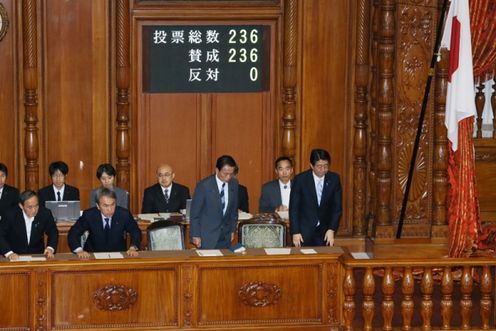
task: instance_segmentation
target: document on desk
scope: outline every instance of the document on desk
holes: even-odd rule
[[[18,259],[11,262],[27,262],[42,261],[46,261],[46,257],[35,257],[28,255],[20,255]]]
[[[352,252],[351,254],[354,259],[371,259],[372,255],[366,252]]]
[[[220,250],[216,249],[206,249],[202,250],[196,250],[197,254],[200,256],[223,256],[222,252]]]
[[[289,255],[291,252],[291,248],[265,248],[265,253],[268,255]]]
[[[300,252],[303,254],[317,254],[317,251],[314,249],[302,249],[304,248],[300,249]]]
[[[123,254],[119,252],[97,252],[93,253],[96,259],[120,259],[124,258]]]

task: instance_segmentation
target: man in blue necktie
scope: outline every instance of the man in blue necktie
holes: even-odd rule
[[[228,248],[233,238],[238,216],[238,183],[234,175],[236,164],[235,160],[229,155],[223,155],[217,159],[215,173],[199,182],[196,187],[192,200],[190,218],[190,237],[194,245],[198,248],[206,249],[219,248]]]
[[[130,212],[126,209],[116,205],[116,196],[115,192],[107,188],[103,187],[97,191],[97,203],[95,207],[85,210],[82,215],[70,229],[68,235],[68,240],[71,251],[77,254],[79,258],[86,259],[90,257],[90,252],[100,252],[127,251],[127,255],[133,257],[138,255],[141,239],[141,232],[136,222]],[[81,237],[86,231],[90,232],[83,247],[81,247]],[[125,233],[129,233],[131,238],[131,246],[127,249],[126,237]]]
[[[328,151],[321,149],[315,149],[311,151],[310,160],[310,169],[299,174],[295,178],[291,189],[289,211],[290,225],[290,229],[292,236],[293,244],[298,247],[303,246],[315,246],[328,245],[333,246],[334,242],[334,236],[339,226],[340,217],[342,213],[342,188],[340,182],[339,176],[329,170],[331,160]]]

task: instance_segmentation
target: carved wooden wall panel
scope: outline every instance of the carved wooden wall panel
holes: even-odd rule
[[[475,142],[476,148],[475,159],[476,157],[476,175],[480,197],[479,201],[481,212],[481,221],[496,221],[496,192],[494,188],[496,187],[496,148],[493,142],[489,141],[486,143],[483,141],[479,140]]]
[[[68,183],[80,189],[82,209],[89,207],[89,196],[91,189],[97,186],[96,167],[101,163],[110,161],[110,145],[109,70],[109,9],[107,1],[77,1],[45,1],[45,5],[43,21],[44,43],[43,47],[44,81],[42,109],[43,117],[41,140],[40,187],[49,184],[48,165],[54,160],[64,160],[69,166]]]
[[[31,313],[29,309],[26,308],[30,306],[30,297],[32,294],[30,290],[30,284],[31,278],[29,273],[13,271],[12,272],[0,275],[0,281],[2,285],[0,288],[0,295],[6,304],[4,306],[0,315],[0,329],[6,328],[18,330],[28,330],[31,326]]]
[[[179,296],[177,280],[179,271],[175,266],[151,269],[114,271],[110,270],[88,271],[84,273],[64,271],[54,273],[52,277],[51,307],[52,315],[51,319],[55,328],[103,328],[129,326],[140,327],[177,326],[179,317]],[[135,317],[139,315],[139,322]],[[66,298],[75,298],[70,301]]]
[[[296,170],[300,171],[308,169],[310,152],[314,148],[325,148],[331,153],[331,170],[340,174],[343,189],[343,214],[338,233],[343,236],[352,234],[353,154],[353,123],[353,89],[352,82],[354,63],[351,51],[355,43],[350,33],[350,25],[355,24],[351,17],[356,1],[347,1],[307,0],[299,2],[299,13],[301,29],[300,35],[301,59],[300,69],[298,102],[300,107],[297,119],[298,126],[297,131],[299,135]]]
[[[19,162],[18,147],[14,138],[19,130],[22,132],[23,125],[18,127],[18,119],[22,120],[22,117],[18,117],[17,111],[19,104],[18,97],[20,93],[13,84],[9,84],[10,81],[16,81],[19,71],[16,62],[16,52],[15,47],[17,28],[17,21],[14,13],[15,1],[1,1],[9,17],[9,26],[7,32],[0,43],[0,76],[2,80],[2,89],[0,95],[0,141],[4,142],[0,148],[0,162],[4,163],[9,169],[8,184],[17,185],[22,177],[21,172],[17,170]]]
[[[406,1],[397,3],[396,12],[397,25],[396,30],[396,60],[395,113],[394,111],[392,174],[393,181],[392,200],[394,208],[392,210],[393,223],[397,224],[401,209],[416,132],[428,73],[436,29],[437,9],[437,1],[429,1]],[[433,140],[433,123],[432,118],[433,94],[432,90],[424,123],[406,214],[402,237],[430,237],[430,226],[432,218],[432,170]]]

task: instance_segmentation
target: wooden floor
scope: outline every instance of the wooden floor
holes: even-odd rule
[[[447,243],[433,243],[427,239],[407,239],[395,240],[390,243],[377,243],[370,239],[340,238],[336,239],[335,246],[345,247],[350,252],[367,252],[371,258],[385,258],[389,259],[404,258],[421,258],[425,257],[434,258],[442,258],[448,256],[448,247]]]

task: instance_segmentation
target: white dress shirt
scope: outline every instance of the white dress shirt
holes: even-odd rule
[[[285,184],[279,180],[278,182],[279,182],[281,194],[281,202],[283,206],[289,207],[290,194],[291,190],[291,181],[287,181],[289,182]]]
[[[57,192],[61,192],[60,193],[61,200],[65,199],[64,198],[65,185],[62,185],[64,186],[60,189],[58,189],[53,185],[52,185],[54,192],[55,200],[57,201],[58,198],[57,193]]]

